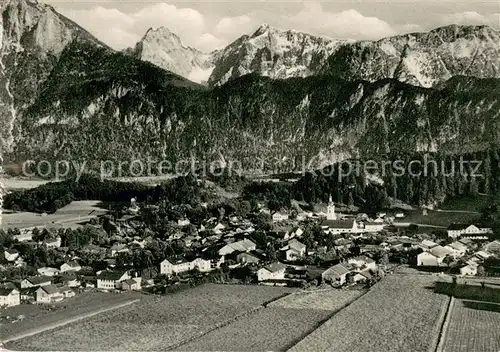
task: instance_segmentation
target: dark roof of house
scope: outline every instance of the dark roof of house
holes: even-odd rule
[[[345,267],[345,266],[341,264],[337,264],[326,270],[325,272],[329,272],[327,271],[333,272],[336,276],[340,276],[346,274],[350,272],[350,270]]]
[[[266,266],[263,268],[271,272],[277,272],[281,270],[285,270],[287,266],[281,263],[278,262],[274,263],[273,263]]]
[[[10,254],[18,254],[19,252],[17,250],[13,249],[5,249],[5,253],[6,252]]]
[[[306,246],[302,243],[299,241],[295,239],[292,239],[292,240],[288,242],[288,247],[291,249],[298,251],[305,250],[306,248]]]
[[[14,289],[15,288],[0,287],[0,296],[8,296]]]
[[[124,274],[124,272],[114,271],[109,271],[108,270],[101,272],[97,277],[97,279],[104,280],[110,280],[115,281],[120,279]]]
[[[134,279],[130,279],[123,281],[124,284],[133,285],[137,283]]]
[[[36,276],[28,278],[27,279],[30,283],[34,285],[38,285],[42,283],[50,282],[51,280],[51,278],[47,276],[43,275],[39,276]]]
[[[51,285],[41,286],[40,288],[48,294],[52,294],[60,292],[58,287],[56,285],[52,284]]]
[[[253,252],[241,252],[237,254],[237,257],[249,257],[254,258],[258,260],[264,259],[262,257],[262,256],[257,253]]]
[[[465,224],[453,223],[449,225],[448,230],[463,230],[470,226],[469,224]]]

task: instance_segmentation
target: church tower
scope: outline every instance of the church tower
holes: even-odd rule
[[[329,201],[327,207],[327,215],[326,213],[327,220],[337,220],[337,216],[335,212],[335,206],[332,200],[332,198],[330,194]]]

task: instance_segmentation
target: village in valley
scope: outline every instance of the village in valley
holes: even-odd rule
[[[3,231],[3,273],[0,305],[7,307],[31,303],[49,304],[61,301],[89,290],[167,292],[174,287],[206,278],[206,282],[267,285],[309,288],[331,286],[339,289],[358,285],[371,286],[398,266],[410,266],[419,269],[463,277],[485,274],[484,262],[500,255],[500,240],[490,240],[493,229],[472,223],[459,224],[453,223],[446,229],[421,233],[416,225],[400,226],[405,217],[404,211],[380,212],[373,217],[363,213],[352,212],[344,206],[336,207],[330,195],[329,202],[319,211],[297,211],[298,206],[291,211],[282,210],[272,212],[263,204],[257,202],[254,209],[244,209],[245,216],[234,213],[225,217],[223,210],[220,216],[201,219],[194,223],[184,215],[170,223],[169,236],[163,240],[153,237],[141,220],[141,205],[132,199],[119,218],[114,219],[108,214],[93,218],[89,223],[79,225],[80,234],[87,237],[83,246],[70,243],[67,230],[55,224],[40,228]],[[34,248],[45,257],[51,256],[55,266],[26,267],[27,251]],[[492,269],[499,270],[493,263]]]
[[[156,197],[146,186],[146,196],[128,198],[117,196],[114,187],[129,187],[126,183],[96,183],[112,190],[114,202],[66,199],[68,184],[56,183],[13,194],[11,210],[3,213],[0,302],[0,329],[2,340],[20,348],[35,349],[50,342],[36,336],[58,341],[54,349],[74,348],[70,341],[52,334],[61,334],[75,323],[90,331],[114,314],[119,316],[115,321],[130,321],[129,314],[137,314],[144,320],[154,312],[168,323],[160,329],[167,329],[171,319],[182,313],[182,306],[191,305],[201,315],[207,303],[215,314],[227,314],[227,330],[246,321],[234,317],[230,302],[241,303],[240,308],[251,313],[257,304],[267,316],[248,314],[248,319],[260,319],[276,326],[266,331],[270,338],[292,321],[282,315],[294,309],[295,319],[303,319],[302,327],[275,346],[280,350],[312,332],[327,317],[341,319],[335,312],[353,309],[383,292],[387,300],[402,300],[398,295],[419,294],[420,304],[433,304],[431,319],[446,305],[442,294],[419,291],[434,281],[494,287],[499,274],[500,241],[485,219],[496,214],[496,210],[458,214],[465,222],[450,221],[448,226],[426,225],[435,216],[446,219],[453,214],[446,211],[418,209],[405,205],[366,213],[352,204],[336,203],[330,194],[325,202],[280,201],[281,186],[258,183],[251,187],[277,187],[276,194],[263,199],[246,192],[244,196],[236,196],[215,183],[180,177],[154,189],[160,196]],[[198,350],[205,345],[189,345],[195,333],[185,330],[181,337],[165,332],[162,338],[172,349],[188,347]],[[57,204],[50,213],[33,213],[17,210],[51,193],[60,195],[41,205]],[[95,339],[95,349],[106,349],[114,346],[111,340]],[[143,337],[148,339],[151,349],[159,348],[153,336],[157,328],[153,327]],[[85,194],[96,185],[92,179],[81,183]],[[215,337],[219,330],[214,330],[212,342],[231,344],[229,340]],[[245,337],[252,347],[254,336],[265,336],[260,333]],[[114,334],[121,336],[123,325],[116,325]],[[67,325],[59,330],[49,330],[58,324]],[[238,336],[246,331],[247,327],[237,330]],[[223,349],[222,345],[214,344],[215,350]],[[373,314],[383,314],[374,308]],[[180,301],[173,306],[171,300]],[[79,336],[87,344],[89,340]]]

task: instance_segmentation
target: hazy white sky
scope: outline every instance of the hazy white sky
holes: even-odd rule
[[[52,5],[62,13],[81,25],[107,44],[117,49],[133,46],[144,34],[149,27],[165,26],[180,36],[184,44],[206,51],[223,47],[243,34],[251,32],[263,23],[286,29],[294,29],[314,34],[343,39],[377,39],[395,34],[427,30],[452,23],[463,24],[486,24],[500,29],[500,1],[485,1],[465,0],[459,1],[437,0],[411,1],[407,0],[307,1],[244,0],[222,1],[138,1],[116,0],[98,1],[40,0]]]

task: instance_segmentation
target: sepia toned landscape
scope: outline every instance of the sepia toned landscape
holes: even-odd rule
[[[349,352],[500,352],[500,11],[496,1],[271,1],[190,1],[178,0],[118,1],[0,0],[0,351],[230,351]]]

